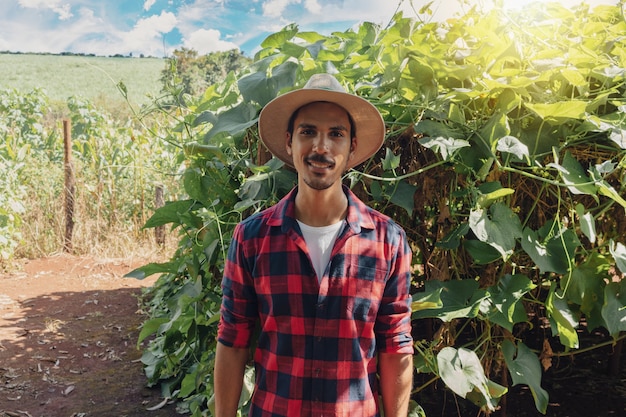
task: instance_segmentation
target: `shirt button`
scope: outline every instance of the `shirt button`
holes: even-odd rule
[[[314,371],[314,376],[316,376],[316,377],[320,375],[321,374],[321,370],[320,368],[316,368]]]
[[[321,342],[322,341],[322,337],[321,336],[317,336],[316,340],[317,342]]]

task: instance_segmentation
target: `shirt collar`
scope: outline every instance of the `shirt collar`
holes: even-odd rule
[[[360,233],[361,229],[374,229],[374,222],[370,214],[370,210],[347,186],[342,185],[343,190],[348,200],[348,209],[346,219],[347,224],[354,233]],[[283,232],[295,227],[296,222],[295,215],[295,198],[297,194],[298,187],[296,186],[274,206],[273,211],[268,221],[268,226],[280,226]]]

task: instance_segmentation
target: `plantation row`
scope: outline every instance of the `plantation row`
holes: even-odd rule
[[[237,51],[220,52],[200,58],[193,50],[175,51],[172,60],[120,60],[115,59],[36,55],[3,55],[0,64],[11,68],[4,85],[17,84],[16,88],[0,88],[0,262],[5,263],[13,257],[32,257],[45,255],[61,250],[64,239],[64,144],[62,118],[71,123],[72,160],[76,182],[76,228],[73,248],[76,253],[105,253],[111,256],[125,255],[135,247],[138,239],[150,246],[149,237],[142,228],[148,217],[154,211],[155,187],[164,187],[169,199],[176,200],[181,187],[180,176],[186,156],[183,150],[186,143],[195,140],[175,129],[182,114],[170,111],[185,93],[195,93],[224,78],[224,72],[238,69],[250,61]],[[41,88],[23,89],[27,86],[49,84],[53,91],[52,98]],[[61,103],[60,94],[74,90],[75,94]],[[98,91],[109,91],[106,102]],[[32,80],[45,72],[47,78]],[[113,76],[120,76],[122,80],[111,82]],[[77,86],[75,90],[67,88],[68,83]],[[137,97],[137,91],[143,92],[146,97]]]
[[[129,120],[123,121],[111,117],[88,102],[75,97],[69,99],[67,104],[73,139],[72,161],[76,178],[76,196],[75,229],[73,247],[76,253],[97,253],[118,256],[126,254],[147,236],[140,230],[154,208],[154,187],[161,183],[174,196],[179,187],[176,174],[181,162],[177,148],[168,142],[155,140],[156,130],[149,133],[148,127]],[[40,90],[23,93],[15,90],[1,90],[0,98],[0,261],[5,264],[15,257],[34,257],[43,256],[62,250],[64,237],[64,178],[63,131],[60,120],[52,120],[47,96]]]
[[[178,399],[180,409],[199,417],[211,413],[215,338],[221,295],[220,284],[226,251],[236,222],[275,203],[294,186],[295,174],[258,147],[257,119],[260,108],[280,93],[302,86],[312,73],[331,72],[349,89],[367,98],[381,110],[389,132],[380,154],[346,174],[345,180],[362,200],[401,223],[414,250],[413,322],[416,334],[414,366],[419,376],[411,415],[426,415],[420,404],[429,385],[441,380],[452,393],[468,400],[459,409],[474,416],[477,406],[487,414],[495,410],[512,385],[528,385],[538,411],[546,414],[550,394],[542,384],[542,374],[561,355],[599,346],[604,340],[582,346],[579,333],[600,329],[613,342],[623,339],[626,328],[626,183],[626,24],[621,6],[567,9],[555,3],[535,4],[518,13],[497,8],[485,15],[473,13],[440,24],[397,16],[386,29],[365,22],[357,28],[326,36],[289,26],[267,38],[251,64],[236,69],[198,94],[188,94],[174,62],[164,96],[125,123],[117,123],[85,101],[70,99],[75,162],[84,206],[78,217],[98,225],[85,228],[83,249],[113,244],[111,236],[141,237],[140,227],[152,211],[150,194],[154,183],[166,183],[170,202],[147,218],[146,227],[171,226],[180,241],[170,262],[147,265],[129,274],[137,278],[161,274],[149,295],[149,318],[144,324],[138,341],[151,340],[142,357],[150,384],[160,384],[165,397]],[[37,91],[26,95],[6,90],[0,100],[1,199],[3,256],[26,255],[19,242],[44,251],[59,247],[60,210],[63,182],[60,128],[46,121],[46,97]],[[253,380],[253,368],[248,370],[241,410],[245,415]]]

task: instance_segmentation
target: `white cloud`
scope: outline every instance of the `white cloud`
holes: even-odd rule
[[[56,8],[52,10],[59,14],[59,19],[62,20],[68,20],[73,17],[73,13],[71,11],[71,7],[69,4],[65,4],[59,8]]]
[[[60,0],[18,0],[18,4],[23,8],[42,9],[48,9],[58,14],[59,20],[67,20],[73,17],[71,10],[71,5],[68,3],[62,4]]]
[[[213,29],[200,29],[190,34],[189,37],[183,40],[183,46],[196,51],[201,55],[207,54],[211,52],[225,51],[233,49],[239,49],[238,45],[234,44],[234,43],[222,40],[220,31]]]
[[[145,11],[149,11],[156,2],[156,0],[145,0],[144,5],[143,7]]]
[[[144,19],[141,19],[136,23],[134,28],[130,34],[144,36],[144,35],[151,36],[163,33],[168,33],[176,27],[177,19],[174,13],[162,11],[160,15],[154,15]]]
[[[225,0],[196,0],[180,7],[177,14],[178,20],[177,29],[183,36],[182,46],[196,50],[200,54],[206,54],[211,52],[224,51],[234,49],[240,49],[238,45],[225,39],[221,31],[215,28],[226,28],[234,26],[241,28],[245,28],[245,32],[256,32],[255,28],[247,23],[247,16],[245,12],[239,15],[240,17],[234,21],[225,18],[225,12],[228,12]]]
[[[284,14],[285,9],[291,4],[300,3],[300,0],[269,0],[262,4],[263,15],[267,17],[275,18],[280,17]]]
[[[49,4],[54,3],[58,3],[58,1],[50,0],[52,1],[42,0],[18,0],[18,4],[22,7],[29,8],[44,8],[48,7]]]
[[[321,14],[322,10],[322,7],[317,0],[305,0],[304,6],[307,11],[314,14]]]
[[[117,49],[126,48],[122,53],[143,53],[147,52],[151,55],[157,54],[160,50],[162,55],[163,42],[162,41],[163,35],[168,33],[176,27],[177,19],[173,13],[164,11],[159,15],[154,15],[144,19],[139,20],[131,31],[118,33],[122,41],[121,45],[116,45]]]

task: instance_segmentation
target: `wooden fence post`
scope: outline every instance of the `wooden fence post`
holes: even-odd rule
[[[164,206],[164,189],[163,185],[157,185],[155,189],[155,210]],[[165,225],[155,227],[155,241],[159,247],[163,247],[165,244]]]
[[[63,124],[64,150],[65,193],[65,223],[64,252],[72,252],[72,240],[74,224],[75,185],[74,171],[71,156],[72,149],[71,126],[70,120],[64,119]]]

